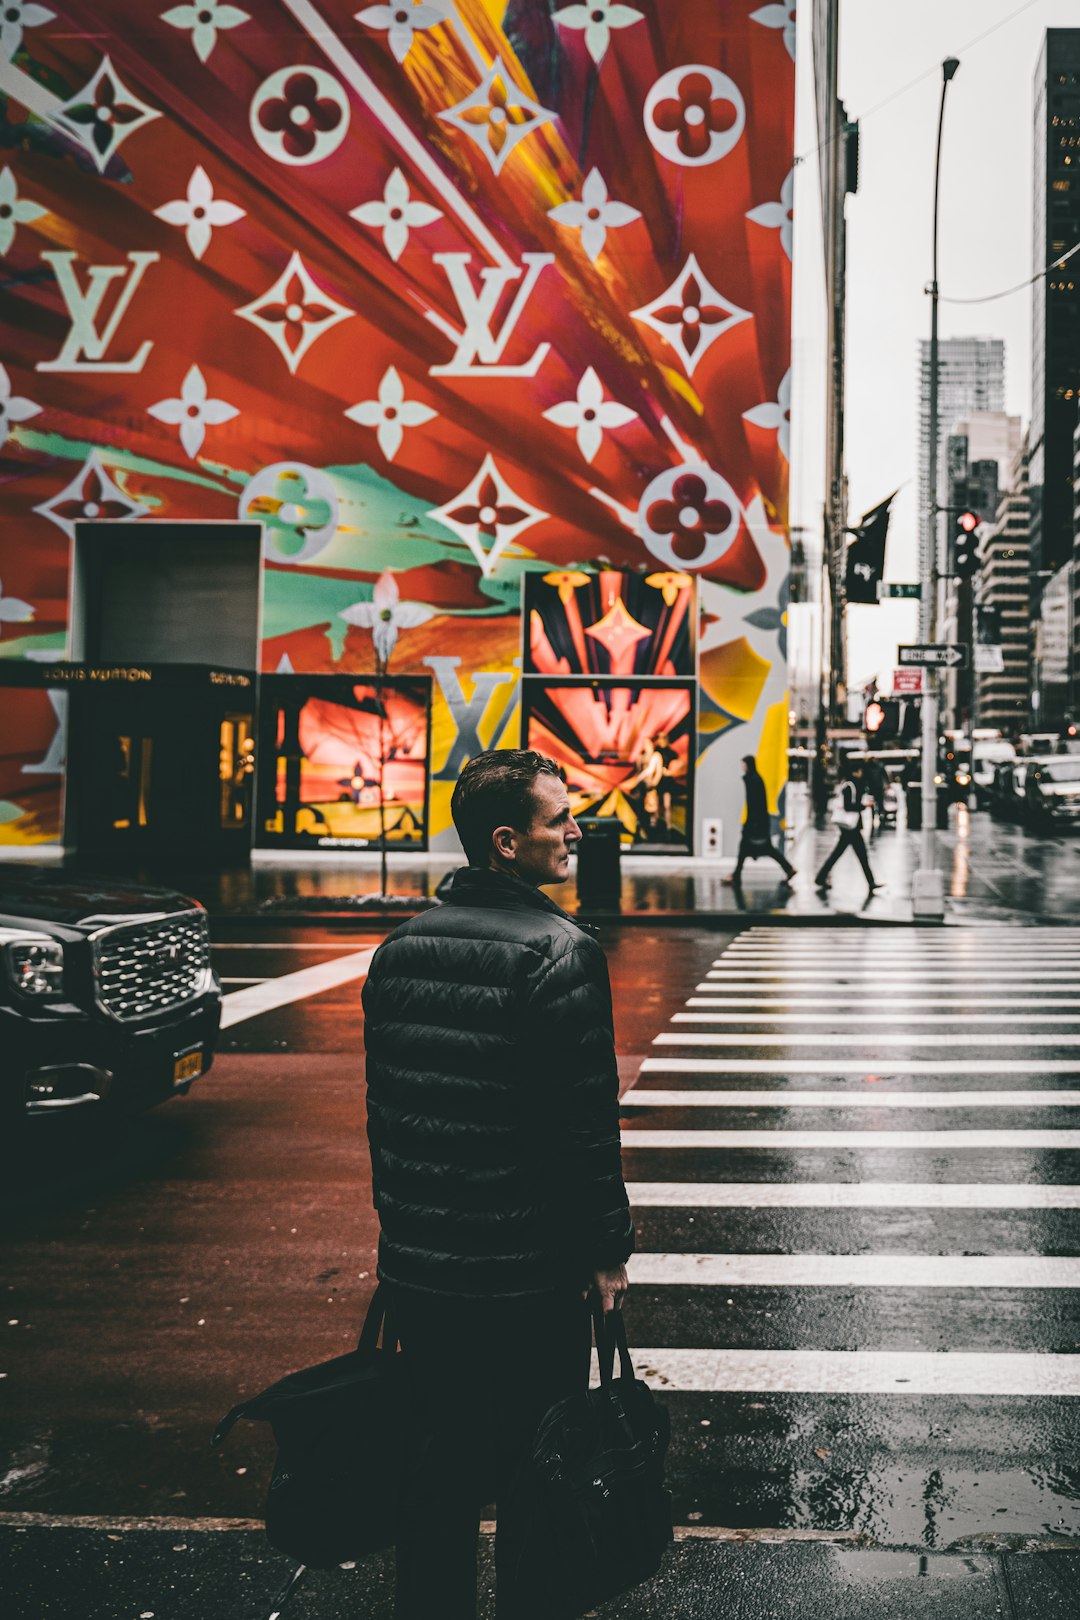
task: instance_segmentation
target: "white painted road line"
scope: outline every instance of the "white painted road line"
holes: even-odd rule
[[[703,1024],[732,1023],[755,1028],[760,1023],[822,1023],[834,1025],[881,1025],[894,1029],[896,1020],[893,1011],[873,1013],[833,1012],[757,1012],[751,1021],[744,1012],[677,1013],[672,1016],[672,1022]],[[911,1020],[914,1024],[979,1024],[999,1026],[1003,1020],[1001,1010],[994,1014],[948,1013],[916,1013]],[[1080,1024],[1080,1014],[1049,1014],[1044,1011],[1034,1012],[1011,1011],[1007,1014],[1009,1023]],[[694,998],[686,1004],[698,1007],[709,1005],[705,998]],[[872,1035],[868,1030],[866,1039],[873,1040]]]
[[[1031,1183],[893,1183],[868,1181],[836,1183],[814,1182],[679,1182],[626,1183],[631,1207],[712,1208],[777,1208],[1080,1209],[1080,1185]]]
[[[1015,1151],[1050,1150],[1080,1151],[1080,1130],[898,1130],[674,1130],[622,1129],[622,1151],[664,1149],[782,1149],[793,1150],[834,1148],[858,1151],[883,1148],[891,1150],[976,1149],[1007,1149]]]
[[[864,993],[891,1005],[890,997],[948,989],[958,1002],[964,999],[964,981],[947,982],[946,977],[929,970],[921,977],[901,980],[895,976],[886,979],[874,974],[851,974],[842,979],[800,979],[789,983],[783,974],[746,978],[713,978],[699,983],[694,987],[697,993],[711,993],[735,991],[760,995],[785,993],[785,985],[791,993],[824,992],[830,996],[847,993],[857,984],[866,986]],[[1046,994],[1063,994],[1069,984],[1054,983],[1047,986],[1041,978],[1017,982],[980,981],[977,987],[981,994],[1000,988],[1003,995],[1026,998]]]
[[[739,1074],[850,1074],[884,1076],[900,1074],[938,1078],[948,1075],[1046,1075],[1055,1073],[1080,1075],[1080,1061],[1073,1059],[1008,1060],[1004,1059],[840,1059],[825,1054],[815,1059],[771,1058],[676,1058],[645,1058],[640,1073]]]
[[[329,952],[341,954],[352,953],[354,946],[350,943],[310,943],[287,941],[270,942],[261,941],[244,943],[240,942],[212,943],[212,951],[258,951]]]
[[[220,977],[219,981],[222,986],[245,986],[267,982],[269,982],[268,977],[264,976],[260,977]]]
[[[879,1033],[813,1032],[798,1031],[774,1033],[754,1030],[726,1031],[663,1032],[653,1038],[653,1045],[746,1046],[798,1046],[827,1044],[834,1047],[859,1047],[865,1049],[876,1049],[882,1046],[929,1046],[939,1049],[954,1047],[969,1049],[979,1039],[974,1033],[914,1032],[888,1030]],[[985,1035],[985,1041],[996,1046],[1009,1046],[1066,1048],[1080,1045],[1080,1034],[999,1030]]]
[[[225,998],[222,1009],[222,1027],[226,1028],[270,1010],[365,977],[377,946],[362,950],[251,986]]]
[[[1080,1396],[1080,1354],[997,1352],[949,1352],[645,1348],[633,1347],[636,1374],[654,1388],[668,1392],[712,1391],[862,1394],[915,1394]]]
[[[972,997],[956,992],[947,995],[893,998],[874,997],[891,1013],[929,1007],[998,1008],[1011,1017],[1025,1009],[1080,1009],[1080,997],[1058,997],[1052,990],[1042,999],[1026,993],[1023,997],[1004,996],[992,998]],[[759,987],[757,995],[731,995],[719,986],[710,986],[713,995],[688,997],[684,1005],[692,1007],[727,1009],[767,1010],[771,1008],[820,1009],[823,1004],[821,996],[803,996],[778,989]],[[832,1009],[866,1008],[866,996],[848,997],[830,997],[828,1004]]]
[[[1016,1289],[1077,1288],[1080,1284],[1080,1259],[1025,1255],[841,1254],[729,1254],[652,1252],[633,1255],[627,1263],[630,1284],[656,1286],[745,1287],[852,1287],[1009,1288]]]
[[[839,980],[848,981],[878,982],[885,973],[891,983],[954,981],[962,986],[970,985],[973,977],[971,970],[955,964],[922,963],[899,969],[883,964],[879,969],[869,965],[863,957],[849,968],[837,967],[827,962],[812,966],[764,968],[746,967],[736,964],[710,970],[706,977],[710,982],[728,982],[732,980],[774,980],[778,977],[794,983],[805,980],[826,981],[831,985]],[[978,977],[979,987],[984,989],[1018,982],[1078,984],[1080,973],[1056,968],[1021,965],[1014,970],[1003,966]]]
[[[957,1109],[996,1107],[1033,1109],[1037,1108],[1080,1107],[1080,1090],[938,1091],[884,1091],[877,1089],[846,1092],[790,1089],[765,1091],[755,1090],[650,1090],[633,1088],[621,1097],[620,1107],[652,1108],[671,1107],[685,1108],[794,1107],[831,1108],[866,1107],[870,1108]]]

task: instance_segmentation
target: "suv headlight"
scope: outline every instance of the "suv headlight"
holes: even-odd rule
[[[35,997],[60,996],[63,988],[63,948],[59,943],[43,938],[30,938],[20,941],[10,941],[4,946],[9,974],[17,990],[24,995]]]

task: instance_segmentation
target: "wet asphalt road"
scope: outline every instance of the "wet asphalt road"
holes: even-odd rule
[[[633,928],[609,934],[625,1115],[625,1168],[639,1233],[627,1319],[639,1366],[673,1410],[671,1477],[679,1523],[863,1531],[881,1543],[934,1549],[986,1535],[1080,1534],[1080,1135],[1080,935],[1068,930],[747,930],[736,938],[703,930]],[[288,975],[364,951],[379,938],[315,928],[267,933],[239,923],[215,929],[232,1022],[213,1070],[187,1098],[106,1132],[69,1119],[41,1123],[5,1196],[4,1458],[0,1467],[0,1508],[62,1513],[257,1516],[269,1454],[259,1430],[238,1430],[224,1453],[208,1452],[207,1434],[226,1407],[288,1369],[335,1354],[353,1337],[373,1285],[376,1234],[362,1133],[359,977],[265,1011],[251,1009]]]

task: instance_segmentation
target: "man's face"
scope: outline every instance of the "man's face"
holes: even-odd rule
[[[573,818],[565,786],[558,777],[542,774],[533,781],[532,794],[534,808],[532,822],[527,829],[497,829],[494,842],[504,858],[502,863],[525,881],[536,887],[565,881],[569,874],[570,852],[583,836]]]

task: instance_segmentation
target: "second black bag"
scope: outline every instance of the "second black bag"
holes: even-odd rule
[[[210,1443],[219,1445],[240,1417],[270,1423],[279,1448],[265,1504],[266,1532],[271,1545],[309,1567],[328,1568],[394,1544],[402,1494],[422,1449],[391,1317],[384,1326],[385,1296],[381,1287],[375,1291],[356,1350],[286,1376],[256,1396],[234,1407],[220,1423]]]
[[[670,1432],[670,1417],[646,1385],[635,1377],[621,1312],[613,1312],[605,1322],[597,1312],[595,1326],[601,1386],[555,1404],[541,1421],[532,1454],[516,1484],[520,1544],[512,1554],[513,1584],[519,1594],[527,1593],[538,1617],[574,1617],[655,1575],[672,1540],[671,1501],[664,1484],[664,1467]],[[615,1349],[619,1352],[621,1377],[613,1378]]]

